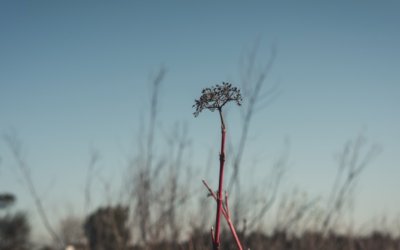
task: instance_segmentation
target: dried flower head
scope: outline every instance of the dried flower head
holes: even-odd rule
[[[195,100],[195,104],[192,106],[196,108],[196,111],[193,113],[196,118],[203,109],[209,109],[210,111],[221,110],[223,106],[227,103],[231,101],[235,101],[237,105],[241,106],[242,98],[240,91],[237,87],[233,87],[231,83],[223,82],[222,85],[216,85],[210,88],[206,88],[202,90],[202,94],[198,100]]]

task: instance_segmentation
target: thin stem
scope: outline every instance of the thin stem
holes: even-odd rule
[[[219,184],[217,198],[217,203],[216,226],[215,235],[213,244],[213,248],[214,250],[218,250],[220,247],[220,219],[221,215],[222,205],[223,197],[222,199],[223,179],[224,172],[225,152],[225,136],[226,132],[222,114],[221,109],[219,109],[219,112],[221,120],[221,142],[220,161],[219,180]]]
[[[222,113],[222,108],[220,108],[218,109],[221,123],[221,126],[222,130],[225,130],[225,125]],[[222,150],[220,151],[223,152]],[[222,149],[222,147],[220,148]]]

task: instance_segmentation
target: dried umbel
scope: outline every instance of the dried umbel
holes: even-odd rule
[[[203,109],[208,109],[211,111],[219,110],[220,111],[225,104],[231,101],[237,102],[235,103],[240,106],[242,101],[242,97],[240,91],[237,87],[233,87],[231,83],[223,82],[222,85],[216,85],[210,88],[206,88],[202,90],[202,94],[198,100],[195,100],[195,104],[192,106],[196,108],[196,111],[193,113],[196,118]]]

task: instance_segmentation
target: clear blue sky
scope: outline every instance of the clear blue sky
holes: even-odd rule
[[[272,105],[258,114],[254,121],[246,154],[247,160],[256,154],[265,164],[257,170],[260,175],[279,153],[285,136],[291,140],[290,167],[285,184],[288,191],[295,186],[313,195],[324,194],[332,183],[335,170],[334,154],[340,151],[346,141],[362,132],[373,142],[380,144],[384,151],[369,166],[357,187],[356,211],[358,220],[363,221],[381,215],[398,216],[400,211],[400,114],[400,3],[396,1],[339,1],[323,3],[319,1],[288,1],[282,2],[254,1],[250,3],[211,1],[197,3],[181,1],[0,1],[0,134],[15,130],[25,145],[27,160],[32,169],[33,177],[46,204],[59,216],[66,213],[66,205],[80,211],[84,181],[82,171],[86,170],[91,147],[98,149],[102,155],[102,174],[117,182],[125,166],[126,156],[134,149],[140,120],[148,107],[149,80],[161,65],[165,66],[167,73],[162,89],[159,127],[170,129],[176,121],[187,123],[193,144],[193,157],[196,166],[201,166],[210,148],[217,150],[213,143],[218,132],[217,117],[204,113],[194,120],[191,106],[203,87],[228,80],[238,84],[240,58],[260,38],[259,62],[268,61],[269,49],[274,44],[277,48],[277,58],[268,81],[279,84],[282,93]],[[0,191],[12,191],[19,197],[18,207],[29,211],[33,204],[18,181],[18,176],[11,168],[16,166],[2,141],[0,147]],[[232,124],[232,141],[236,140]],[[230,111],[234,118],[235,108]]]

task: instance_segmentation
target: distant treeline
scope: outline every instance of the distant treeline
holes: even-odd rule
[[[267,235],[263,233],[255,232],[241,238],[245,249],[260,250],[336,250],[400,250],[400,237],[394,237],[388,234],[380,232],[374,232],[366,236],[357,236],[341,235],[332,233],[326,236],[319,232],[307,232],[300,236],[290,236],[285,232],[276,232],[271,235]],[[210,238],[210,232],[197,235],[193,235],[189,240],[182,243],[170,242],[161,242],[145,247],[135,246],[126,249],[139,250],[149,249],[153,250],[170,249],[199,250],[207,250],[212,248]],[[225,232],[222,238],[223,239],[221,249],[228,250],[236,250],[237,248],[231,237],[229,232]]]

